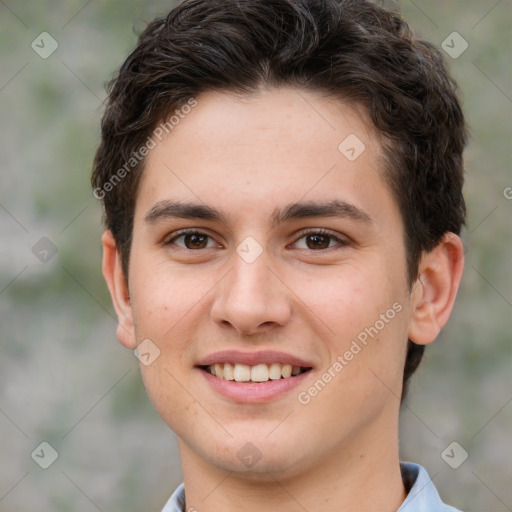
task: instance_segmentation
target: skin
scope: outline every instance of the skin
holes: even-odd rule
[[[450,315],[463,268],[463,248],[459,237],[448,233],[434,250],[420,258],[418,281],[410,287],[407,281],[402,219],[393,195],[383,179],[383,161],[379,138],[365,115],[346,104],[309,91],[281,87],[242,98],[231,93],[207,92],[197,98],[198,104],[177,127],[150,152],[137,196],[128,283],[122,273],[120,256],[110,231],[105,232],[103,269],[119,321],[118,338],[130,350],[149,337],[161,353],[150,366],[140,365],[148,396],[166,423],[177,433],[188,506],[203,512],[221,510],[331,511],[335,509],[396,511],[406,496],[399,470],[398,423],[402,378],[408,337],[420,344],[432,343]],[[304,358],[314,366],[299,387],[265,404],[240,404],[216,393],[196,366],[199,359],[222,349],[258,350],[275,349]],[[297,401],[298,392],[306,391],[348,349],[357,335],[373,324],[397,302],[403,307],[307,405]],[[294,202],[343,200],[368,215],[367,221],[351,216],[294,218],[272,226],[272,213]],[[223,221],[161,217],[149,223],[145,218],[162,201],[191,202],[216,208],[226,217]],[[355,134],[367,147],[358,158],[350,162],[337,148],[349,134]],[[247,236],[253,237],[264,250],[254,262],[246,263],[235,250]],[[236,455],[247,442],[253,443],[261,457],[250,469]],[[179,230],[191,227],[209,236],[201,247],[176,236]],[[320,235],[320,249],[303,232],[322,228],[343,241]]]

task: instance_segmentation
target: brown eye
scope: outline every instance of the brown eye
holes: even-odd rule
[[[185,234],[184,237],[184,244],[187,248],[192,249],[201,249],[206,247],[207,245],[208,236],[200,234]]]
[[[329,231],[325,231],[321,229],[317,229],[304,233],[295,243],[295,248],[306,250],[311,250],[315,252],[321,252],[322,250],[338,248],[342,249],[350,245],[350,241],[346,240],[343,236],[339,236]]]
[[[306,235],[306,244],[309,249],[325,249],[329,247],[331,237],[327,235],[315,234],[311,235]]]
[[[166,245],[175,245],[183,249],[194,250],[199,250],[213,247],[217,247],[215,243],[210,236],[204,233],[196,231],[191,231],[189,232],[182,232],[177,235],[168,241]]]

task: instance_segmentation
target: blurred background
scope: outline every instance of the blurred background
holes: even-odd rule
[[[105,83],[125,59],[146,22],[169,11],[173,1],[111,0],[28,1],[4,0],[0,2],[0,429],[0,511],[158,511],[182,478],[174,435],[152,408],[146,396],[134,355],[117,343],[115,317],[101,273],[101,210],[89,187],[92,157],[98,141]],[[469,512],[512,511],[512,374],[511,370],[512,294],[512,195],[511,150],[512,76],[511,68],[512,0],[404,0],[385,4],[400,10],[418,34],[442,48],[460,87],[471,132],[465,191],[470,215],[464,238],[467,249],[466,269],[455,310],[448,325],[435,344],[427,349],[425,360],[414,379],[401,418],[401,458],[424,464],[445,501]]]

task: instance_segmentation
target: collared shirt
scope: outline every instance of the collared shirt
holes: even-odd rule
[[[410,489],[406,498],[400,507],[397,512],[461,512],[456,509],[443,503],[436,489],[427,472],[421,465],[405,462],[400,464],[401,468],[402,476],[406,489]],[[172,495],[162,510],[162,512],[186,512],[185,507],[185,497],[184,484],[181,484]]]

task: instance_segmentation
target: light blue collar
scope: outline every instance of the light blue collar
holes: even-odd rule
[[[422,466],[412,463],[404,462],[400,464],[403,479],[406,486],[410,490],[405,500],[397,512],[461,512],[456,509],[443,503],[435,487],[426,470]],[[183,482],[174,492],[162,510],[162,512],[185,512],[185,493]]]

